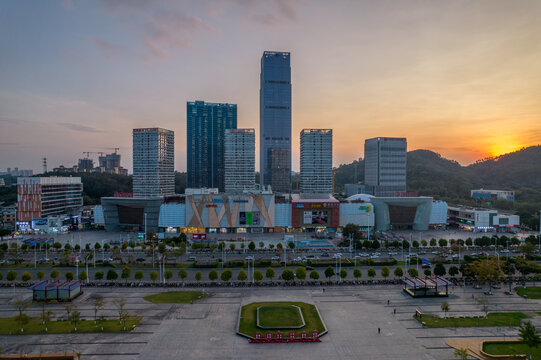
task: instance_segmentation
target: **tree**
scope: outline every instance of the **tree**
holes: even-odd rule
[[[96,242],[94,246],[94,249],[98,250],[102,248],[101,247],[100,243]]]
[[[402,268],[400,267],[396,267],[398,268],[395,268],[394,272],[394,276],[399,278],[403,277],[404,273]]]
[[[236,244],[232,243],[229,245],[231,251],[234,251],[236,246],[234,245]]]
[[[424,271],[424,275],[427,276],[431,276],[432,274],[431,270],[429,269],[425,269]]]
[[[254,242],[252,241],[251,240],[248,246],[249,250],[253,251],[254,249],[255,251],[256,246]]]
[[[173,273],[172,270],[166,270],[164,273],[164,277],[166,281],[168,281],[173,277]]]
[[[460,360],[467,360],[469,356],[468,351],[467,349],[461,348],[459,349],[455,349],[454,354],[455,358],[459,359]]]
[[[356,268],[353,270],[353,274],[354,278],[358,280],[358,279],[362,277],[362,273],[360,269]]]
[[[380,242],[378,240],[374,240],[371,245],[372,249],[374,249],[375,250],[380,248]]]
[[[95,325],[97,322],[97,315],[100,310],[105,306],[105,300],[103,297],[99,297],[94,300],[93,305],[95,320]]]
[[[273,268],[272,267],[268,267],[266,271],[265,276],[267,279],[272,280],[274,278],[275,274],[275,272]]]
[[[81,319],[81,314],[79,311],[75,310],[74,310],[71,315],[70,320],[74,325],[74,330],[77,331],[77,324]]]
[[[125,324],[128,319],[130,315],[127,309],[125,308],[126,302],[125,298],[117,298],[112,300],[113,304],[117,309],[119,316],[119,322],[123,325],[125,330]]]
[[[340,271],[340,275],[339,273],[341,279],[344,280],[347,276],[348,274],[346,270],[345,269],[341,269]]]
[[[531,321],[527,321],[519,327],[519,335],[522,342],[526,344],[529,348],[530,352],[530,359],[532,359],[532,348],[537,348],[540,342],[541,342],[539,334],[534,326]]]
[[[371,278],[375,277],[376,276],[376,272],[373,268],[369,268],[367,272],[367,275]]]
[[[74,277],[74,276],[73,272],[69,271],[65,273],[65,277],[67,281],[72,281]]]
[[[214,281],[218,279],[218,272],[214,269],[212,269],[209,273],[208,278],[209,276],[209,280]]]
[[[134,275],[135,280],[142,280],[144,276],[144,272],[141,270],[137,270]]]
[[[31,278],[31,274],[28,272],[23,272],[21,278],[23,282],[28,282]]]
[[[421,239],[421,244],[424,248],[425,247],[428,245],[427,241],[423,239],[422,241]]]
[[[262,250],[264,247],[264,242],[262,241],[259,242],[259,246]]]
[[[307,275],[306,268],[301,266],[302,267],[297,267],[296,271],[296,275],[297,279],[301,280],[305,280]]]
[[[291,250],[295,249],[295,244],[294,242],[290,242],[289,241],[288,246]]]
[[[225,247],[225,243],[222,241],[220,241],[218,245],[218,250],[222,251]]]
[[[199,282],[199,280],[200,282],[202,278],[202,274],[201,271],[197,271],[195,275],[195,280]]]
[[[441,310],[444,311],[444,318],[446,318],[446,315],[447,313],[450,309],[449,303],[447,301],[443,301],[441,304]]]
[[[184,280],[188,277],[188,273],[187,273],[186,269],[182,268],[178,271],[178,274],[177,274],[180,279],[184,282]]]
[[[84,270],[80,272],[78,278],[82,281],[86,281],[88,277],[88,275],[86,271],[87,270]]]
[[[328,279],[335,275],[335,273],[333,267],[329,265],[325,270],[324,273],[326,278]]]
[[[221,280],[224,282],[229,282],[233,275],[232,270],[230,269],[226,269],[222,271],[221,276]]]
[[[157,271],[154,270],[150,272],[150,279],[151,279],[153,283],[157,280],[159,275]]]
[[[412,244],[413,248],[418,249],[419,247],[419,242],[417,240],[413,240]]]
[[[61,243],[57,242],[56,241],[53,245],[53,249],[54,248],[58,250],[62,248],[62,247]]]
[[[131,276],[131,268],[127,267],[124,267],[122,270],[121,274],[121,278],[125,280],[126,283]]]
[[[116,280],[118,278],[118,274],[115,270],[111,269],[107,271],[107,280]]]
[[[102,280],[104,277],[104,272],[102,270],[98,270],[98,272],[97,270],[94,276],[96,281],[97,280]]]
[[[526,259],[527,258],[534,254],[536,247],[535,245],[529,242],[526,242],[520,246],[520,251],[523,255]]]
[[[448,241],[445,239],[439,239],[439,241],[438,242],[440,247],[446,247],[448,245]]]
[[[18,321],[22,332],[23,326],[24,324],[28,323],[30,319],[24,312],[28,307],[31,303],[27,302],[21,298],[16,298],[16,299],[12,301],[12,306],[14,306],[17,310],[19,314],[14,320]]]
[[[42,308],[42,311],[40,315],[39,319],[42,323],[45,331],[47,331],[47,325],[50,321],[54,313],[51,311],[46,311],[46,304],[47,304],[44,300],[41,304]]]
[[[44,280],[43,279],[45,276],[44,272],[41,270],[40,270],[36,273],[36,277],[40,280]]]
[[[458,267],[454,266],[452,266],[450,267],[448,272],[450,276],[455,277],[457,274],[458,276],[459,271]]]
[[[418,277],[419,274],[418,273],[417,269],[413,268],[409,268],[408,271],[408,275],[413,278]]]
[[[72,304],[67,304],[63,306],[67,314],[67,318],[66,318],[69,323],[71,323],[71,312],[77,308],[77,306]]]
[[[481,311],[483,311],[485,313],[485,317],[489,316],[488,315],[489,308],[488,299],[485,297],[481,298],[477,298],[476,300],[479,305],[480,305]]]
[[[257,282],[261,281],[263,279],[263,275],[261,271],[259,270],[255,270],[253,276],[254,276],[254,280]]]
[[[281,249],[279,250],[283,249],[283,244],[281,243],[279,243],[276,245],[277,249]]]
[[[3,227],[0,227],[0,240],[3,240],[3,237],[11,234],[11,230],[8,230]]]
[[[18,274],[17,273],[15,270],[10,270],[7,274],[6,280],[7,279],[9,281],[14,281],[16,279]]]
[[[385,266],[384,265],[381,269],[381,274],[384,278],[385,279],[390,275],[390,271],[389,267]]]
[[[294,274],[292,270],[286,269],[282,272],[281,278],[287,282],[288,282],[294,279]]]
[[[241,269],[238,274],[237,279],[238,280],[243,282],[247,279],[247,275],[245,271],[242,269]]]
[[[430,245],[431,247],[435,247],[437,244],[437,242],[435,238],[432,238],[430,241]]]
[[[313,280],[318,280],[320,277],[319,272],[316,270],[312,270],[310,273],[310,278]]]
[[[480,283],[484,283],[488,282],[491,288],[493,283],[497,283],[504,277],[504,273],[501,269],[501,263],[496,259],[491,259],[487,261],[481,259],[474,262],[471,267],[473,270],[475,276]]]
[[[472,246],[473,244],[473,242],[471,238],[467,238],[465,242],[466,245],[468,246]]]
[[[442,276],[446,274],[446,270],[443,264],[441,263],[437,263],[434,268],[434,274],[437,276]]]

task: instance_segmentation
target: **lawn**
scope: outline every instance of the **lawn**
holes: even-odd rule
[[[283,306],[263,306],[259,307],[259,325],[264,328],[280,328],[284,329],[291,328],[300,328],[303,324],[303,320],[299,311],[299,308],[292,306]]]
[[[256,323],[257,315],[257,308],[263,306],[290,305],[295,305],[301,308],[302,314],[306,325],[299,329],[294,330],[298,334],[303,331],[307,332],[308,336],[311,336],[311,331],[316,330],[320,333],[326,330],[315,306],[314,305],[301,302],[260,302],[256,303],[251,303],[242,307],[239,328],[239,332],[253,337],[256,332],[265,333],[270,332],[275,334],[281,330],[266,330],[258,328]],[[285,329],[283,330],[284,336],[287,336],[289,330]]]
[[[144,297],[145,300],[150,302],[157,303],[188,303],[191,301],[195,301],[201,298],[207,297],[208,293],[200,291],[173,291],[169,292],[165,292],[151,295]]]
[[[31,318],[29,322],[23,326],[24,332],[20,332],[20,326],[18,321],[14,320],[14,318],[0,318],[0,335],[23,334],[38,334],[45,333],[43,323],[37,318]],[[77,323],[77,333],[90,333],[101,332],[101,326],[103,326],[103,332],[123,332],[123,327],[118,320],[104,320],[97,326],[95,325],[93,320],[83,320]],[[70,324],[66,321],[52,321],[47,324],[48,333],[65,333],[74,332],[75,327],[73,323]],[[133,317],[132,319],[126,322],[126,327],[130,330],[141,321],[142,317]]]
[[[437,328],[448,327],[477,327],[500,326],[520,326],[520,320],[529,317],[522,312],[509,312],[507,313],[501,312],[499,313],[489,313],[487,318],[476,318],[472,317],[460,318],[449,318],[445,319],[437,316],[423,314],[420,319],[414,316],[419,322],[424,322],[427,327]]]
[[[500,343],[485,343],[483,346],[483,351],[489,354],[494,355],[529,355],[529,349],[527,345],[523,343],[502,342]],[[532,355],[533,359],[541,359],[541,347],[537,347],[532,349]]]
[[[525,287],[527,288],[521,287],[517,287],[516,290],[517,294],[522,297],[523,297],[525,294],[528,299],[541,299],[541,287]]]

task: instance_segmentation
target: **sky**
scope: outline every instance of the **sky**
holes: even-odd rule
[[[259,134],[259,83],[260,61],[263,51],[291,51],[292,85],[293,170],[299,170],[299,132],[304,128],[333,128],[333,165],[348,163],[363,156],[364,139],[380,136],[408,138],[408,150],[428,149],[464,164],[541,143],[541,0],[455,0],[338,1],[317,0],[217,0],[213,1],[95,0],[0,0],[0,170],[17,167],[41,172],[42,157],[46,157],[49,169],[60,165],[73,166],[88,150],[97,161],[97,152],[110,152],[118,146],[124,168],[132,169],[132,128],[161,127],[175,131],[175,170],[186,170],[186,101],[198,100],[238,104],[238,127],[254,127]],[[256,169],[259,169],[259,146],[256,142]]]

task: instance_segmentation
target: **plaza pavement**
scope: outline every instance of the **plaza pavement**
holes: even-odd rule
[[[131,314],[143,317],[142,323],[132,332],[119,334],[83,334],[0,336],[0,345],[6,353],[75,351],[82,353],[82,359],[112,359],[116,360],[139,359],[265,359],[269,358],[326,359],[454,359],[453,349],[445,344],[446,339],[461,339],[482,337],[493,338],[516,336],[518,329],[509,327],[491,328],[450,328],[434,329],[424,328],[412,317],[417,307],[426,313],[440,314],[440,301],[447,300],[451,307],[450,315],[478,313],[480,308],[472,297],[481,295],[483,291],[470,288],[454,288],[449,298],[414,299],[404,294],[399,286],[335,286],[326,288],[318,287],[292,288],[209,288],[210,297],[193,304],[154,304],[146,302],[143,297],[149,294],[170,289],[145,288],[141,289],[121,288],[85,288],[85,293],[74,301],[84,318],[93,318],[92,302],[95,297],[104,296],[108,301],[103,314],[110,318],[118,317],[110,299],[124,297],[127,301],[127,307]],[[246,339],[235,334],[239,310],[242,305],[257,301],[304,301],[317,305],[329,332],[320,343],[271,344],[249,344]],[[541,300],[525,300],[517,296],[504,295],[501,289],[489,298],[490,311],[521,311],[533,313],[541,309]],[[1,289],[0,290],[0,317],[16,316],[16,310],[8,304],[12,298],[28,292],[22,289]],[[59,304],[47,307],[60,317],[65,317],[63,306]],[[27,312],[30,316],[38,316],[41,309],[39,305],[32,305]],[[381,327],[381,334],[376,330]]]

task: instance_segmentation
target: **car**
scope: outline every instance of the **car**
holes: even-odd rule
[[[453,254],[452,257],[453,259],[457,259],[458,258],[458,254]]]
[[[431,254],[438,255],[439,253],[439,251],[435,250],[436,251],[432,251]]]
[[[188,256],[188,261],[193,262],[197,261],[196,260],[196,257],[194,256],[190,256],[189,258]]]
[[[302,258],[301,257],[297,257],[292,260],[296,262],[301,262],[302,260]]]
[[[137,258],[136,261],[139,262],[144,262],[145,260],[145,258]]]
[[[280,257],[278,256],[275,256],[271,257],[272,262],[273,261],[277,261],[280,260]]]
[[[499,252],[503,253],[509,253],[509,250],[508,249],[504,249]]]
[[[372,259],[378,259],[379,257],[379,255],[373,255],[369,257]]]
[[[329,257],[329,254],[327,253],[323,253],[322,252],[321,257]]]
[[[397,252],[389,252],[388,255],[392,256],[397,255]]]
[[[251,261],[254,260],[254,256],[249,256],[245,257],[246,262],[247,261]]]
[[[334,254],[333,257],[335,259],[341,258],[341,254],[337,253],[338,254]]]
[[[431,265],[427,263],[424,263],[420,266],[425,269],[431,268]]]

